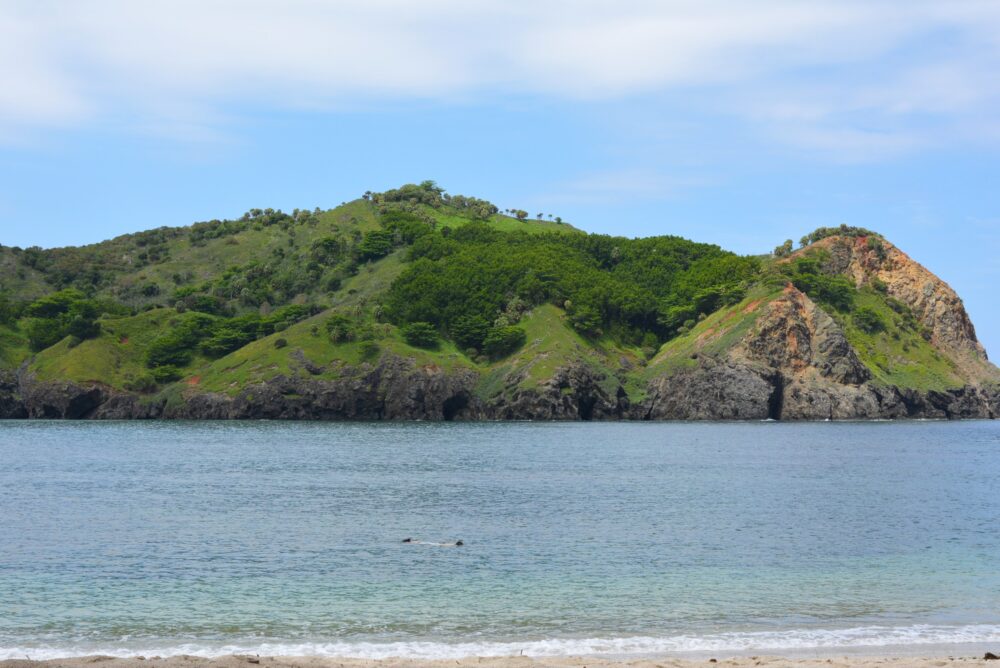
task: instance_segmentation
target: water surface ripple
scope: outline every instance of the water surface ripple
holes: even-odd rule
[[[361,656],[456,656],[467,654],[659,653],[677,651],[1000,641],[1000,425],[994,422],[657,424],[527,423],[523,424],[129,423],[0,422],[0,657],[40,657],[95,653],[319,653]],[[407,536],[435,542],[464,540],[461,549],[400,543]]]

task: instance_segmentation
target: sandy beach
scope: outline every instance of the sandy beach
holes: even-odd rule
[[[476,657],[446,660],[383,659],[378,660],[342,659],[327,657],[282,657],[228,656],[211,659],[190,656],[118,658],[99,656],[34,661],[29,659],[0,661],[0,668],[152,668],[465,668],[743,668],[763,666],[769,668],[933,668],[956,666],[1000,666],[1000,661],[985,660],[981,654],[975,656],[941,656],[935,657],[901,656],[894,657],[850,656],[815,658],[787,658],[772,656],[750,656],[695,659],[674,659],[611,660],[580,657],[541,658],[513,657]]]

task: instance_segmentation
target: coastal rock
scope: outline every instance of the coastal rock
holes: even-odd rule
[[[163,415],[165,399],[157,397],[144,397],[130,393],[116,393],[111,395],[96,408],[90,417],[94,419],[116,420],[135,419],[156,419]]]
[[[791,376],[813,372],[831,383],[857,385],[870,379],[871,375],[848,342],[841,327],[805,294],[789,284],[780,297],[769,304],[765,315],[758,321],[757,328],[746,337],[733,353],[737,358],[741,357]]]
[[[620,419],[628,415],[630,407],[627,395],[622,387],[613,379],[609,379],[606,374],[580,361],[556,369],[552,377],[536,387],[527,388],[521,387],[522,375],[514,374],[505,379],[507,389],[485,407],[486,414],[495,419],[550,420],[593,420]],[[613,385],[615,390],[609,392],[607,388]]]
[[[13,371],[0,369],[0,419],[19,419],[28,417],[28,413],[20,394],[19,384],[16,375]]]
[[[771,300],[753,328],[719,360],[701,356],[697,368],[669,372],[650,381],[641,416],[647,419],[710,420],[749,419],[819,420],[928,418],[946,419],[991,418],[998,414],[998,390],[971,385],[946,391],[922,392],[877,384],[848,341],[841,327],[806,295],[789,284],[778,298]],[[850,256],[841,255],[840,262],[850,263]]]
[[[648,386],[648,398],[643,405],[642,418],[656,420],[725,420],[778,419],[781,413],[782,383],[780,376],[772,376],[746,365],[730,362],[716,363],[706,360],[697,368],[655,378]]]
[[[110,394],[104,386],[97,384],[82,385],[70,381],[54,382],[40,382],[28,374],[23,374],[20,383],[20,391],[29,418],[62,419],[77,419],[90,418],[108,398]]]
[[[792,379],[786,384],[780,418],[784,420],[821,420],[872,419],[886,417],[878,395],[871,387],[845,385],[837,386],[800,377]]]
[[[366,364],[347,370],[342,378],[331,380],[295,377],[280,375],[270,380],[243,388],[236,396],[189,391],[180,405],[170,406],[164,413],[166,417],[200,419],[306,419],[329,420],[438,420],[469,419],[481,416],[481,409],[473,393],[478,375],[465,369],[451,374],[437,366],[419,366],[412,360],[394,356],[385,356],[375,365]]]

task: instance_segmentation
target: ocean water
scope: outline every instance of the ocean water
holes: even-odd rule
[[[532,423],[509,424],[141,423],[0,422],[0,658],[49,658],[87,654],[321,654],[360,657],[600,654],[626,656],[698,652],[878,651],[887,647],[943,647],[1000,642],[1000,422],[656,424]],[[400,542],[409,536],[432,544],[464,540],[462,548]]]

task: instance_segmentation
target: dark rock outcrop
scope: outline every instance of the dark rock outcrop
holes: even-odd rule
[[[20,391],[28,418],[57,419],[83,419],[93,417],[98,408],[107,401],[111,392],[100,384],[78,384],[70,381],[52,382],[39,381],[29,374],[23,372],[20,376]]]
[[[764,373],[749,366],[728,362],[715,362],[705,359],[699,367],[656,378],[650,383],[648,399],[644,402],[640,417],[655,420],[759,420],[779,417],[782,401],[782,388]]]
[[[91,416],[95,419],[115,420],[134,419],[156,419],[163,415],[165,400],[159,397],[145,397],[130,393],[114,393],[98,406]]]
[[[512,389],[486,401],[475,394],[477,375],[469,372],[447,373],[439,369],[423,369],[398,358],[385,365],[367,366],[360,375],[333,380],[281,376],[246,388],[234,396],[188,389],[180,400],[113,391],[101,386],[87,386],[69,382],[12,384],[9,375],[0,380],[0,417],[62,419],[217,419],[388,420],[703,420],[948,419],[995,418],[1000,412],[1000,390],[969,387],[925,393],[867,383],[856,386],[818,382],[811,378],[789,377],[776,370],[705,358],[696,367],[654,378],[645,401],[631,405],[624,389],[582,364],[558,370],[551,380],[535,388]]]
[[[28,412],[20,393],[19,383],[16,375],[13,371],[7,370],[0,370],[0,419],[16,419],[28,417]]]
[[[479,375],[466,369],[450,373],[436,366],[418,366],[412,360],[386,355],[376,365],[364,364],[354,369],[344,369],[344,377],[334,380],[282,376],[246,387],[233,397],[188,390],[182,403],[167,406],[163,415],[170,418],[213,419],[410,420],[438,420],[483,418],[482,407],[473,394]]]
[[[769,303],[753,329],[719,359],[699,356],[698,367],[657,376],[649,384],[642,417],[650,419],[753,419],[818,420],[932,418],[943,419],[992,418],[997,415],[997,390],[970,385],[946,391],[922,392],[877,384],[848,341],[839,325],[804,294],[789,284],[782,296]],[[851,256],[838,260],[848,264]]]
[[[616,389],[611,393],[606,390],[608,378],[604,374],[581,362],[577,362],[556,370],[552,377],[536,388],[524,388],[520,386],[523,377],[515,373],[505,379],[506,390],[484,405],[482,413],[491,419],[516,420],[596,420],[619,419],[627,416],[630,410],[629,399],[620,384],[612,382]]]

